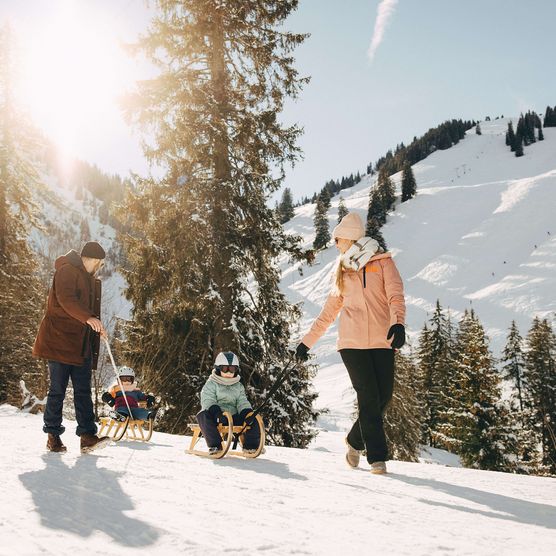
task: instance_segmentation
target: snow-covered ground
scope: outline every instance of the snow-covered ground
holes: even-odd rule
[[[11,555],[140,554],[319,554],[468,555],[553,554],[556,543],[556,483],[553,479],[512,475],[416,463],[390,462],[388,476],[371,476],[365,463],[359,470],[351,470],[345,463],[339,435],[322,438],[313,451],[270,447],[257,461],[234,458],[212,461],[183,453],[189,437],[155,433],[150,444],[119,442],[94,455],[79,456],[78,440],[69,421],[64,439],[69,451],[62,455],[45,453],[41,417],[20,412],[9,406],[0,406],[2,493],[0,509],[0,555]]]
[[[470,130],[464,140],[448,150],[436,152],[413,167],[418,185],[418,195],[411,201],[398,205],[382,231],[403,277],[406,295],[408,335],[415,346],[420,329],[433,310],[437,299],[458,319],[466,308],[474,308],[492,340],[491,347],[496,357],[500,355],[510,323],[514,318],[524,336],[534,316],[554,318],[556,309],[556,173],[556,128],[545,128],[545,140],[525,148],[525,156],[517,159],[505,144],[505,134],[509,118],[481,123],[482,136]],[[353,408],[353,395],[347,374],[335,349],[337,328],[335,324],[314,348],[320,368],[315,384],[320,395],[317,405],[330,408],[330,413],[320,423],[330,429],[346,427]],[[304,267],[302,276],[284,261],[281,286],[292,302],[303,302],[304,319],[300,333],[304,333],[319,312],[329,291],[337,253],[332,246],[318,255],[316,266]],[[367,175],[359,185],[341,192],[348,210],[358,212],[365,221],[371,180]],[[287,230],[303,235],[307,248],[312,244],[314,205],[309,204],[296,209],[296,215],[286,226]],[[333,198],[329,216],[331,229],[336,225],[339,194]],[[399,190],[401,175],[397,173],[394,178]]]

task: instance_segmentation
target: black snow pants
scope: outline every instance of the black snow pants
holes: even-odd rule
[[[216,419],[207,411],[203,410],[196,415],[196,417],[208,447],[221,447],[222,439],[218,431]],[[255,420],[248,430],[244,434],[245,442],[242,448],[249,449],[254,449],[258,448],[260,441],[259,423]],[[233,414],[233,425],[243,425],[244,421],[239,414]]]
[[[358,409],[358,417],[347,436],[347,440],[352,447],[358,450],[366,449],[368,463],[388,460],[388,452],[383,425],[383,414],[392,397],[394,381],[394,349],[341,349],[340,353],[357,395]]]

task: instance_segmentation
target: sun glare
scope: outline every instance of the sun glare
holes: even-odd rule
[[[102,141],[99,130],[95,129],[95,123],[112,117],[119,118],[118,97],[130,86],[129,67],[132,63],[121,47],[116,30],[106,14],[95,11],[94,3],[65,0],[53,3],[48,20],[40,22],[35,31],[19,38],[23,59],[21,71],[22,102],[28,109],[33,120],[58,146],[65,166],[83,144],[92,140]]]

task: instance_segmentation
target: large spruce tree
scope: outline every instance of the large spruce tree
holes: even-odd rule
[[[441,417],[447,406],[446,394],[452,373],[451,328],[449,318],[437,300],[435,310],[428,323],[424,325],[421,333],[418,352],[418,372],[423,393],[423,414],[422,425],[423,442],[433,446],[444,446],[440,433]]]
[[[348,213],[349,212],[345,204],[343,197],[340,197],[338,207],[338,214],[337,219],[339,224],[341,221]]]
[[[331,239],[329,227],[328,212],[331,205],[331,200],[329,191],[327,188],[323,188],[317,199],[316,203],[314,216],[315,238],[313,244],[313,249],[318,250],[326,248]]]
[[[283,224],[287,222],[293,218],[295,214],[294,210],[292,194],[290,188],[286,187],[283,192],[280,203],[278,205],[277,212],[280,223]]]
[[[37,174],[32,164],[36,155],[31,129],[24,115],[17,107],[14,82],[15,64],[13,38],[7,25],[0,30],[0,334],[0,403],[7,402],[18,405],[20,401],[19,380],[24,379],[35,394],[44,395],[43,365],[32,358],[31,351],[42,308],[36,260],[27,243],[28,225],[34,221],[34,208],[31,198],[31,186],[37,183]]]
[[[506,433],[505,424],[500,419],[500,382],[488,344],[488,340],[483,328],[474,312],[466,310],[459,325],[455,346],[455,356],[453,364],[453,373],[447,390],[449,402],[441,417],[440,434],[446,446],[460,455],[464,464],[469,467],[492,470],[501,470],[507,468],[503,446],[503,440]]]
[[[523,339],[520,334],[519,330],[515,321],[512,321],[504,350],[502,356],[501,361],[503,365],[502,369],[504,378],[510,382],[515,390],[516,402],[521,412],[524,408],[523,379],[525,364],[523,349]]]
[[[556,337],[548,321],[537,317],[533,322],[526,339],[527,348],[525,357],[526,363],[523,377],[525,386],[526,404],[530,412],[531,428],[541,449],[540,461],[541,465],[541,471],[545,473],[556,474]]]
[[[414,197],[416,193],[417,185],[410,163],[407,161],[405,162],[403,170],[401,187],[402,191],[401,201],[404,202]]]
[[[231,349],[238,354],[249,397],[255,405],[264,398],[277,375],[277,370],[287,362],[291,328],[300,315],[299,309],[289,304],[279,289],[280,274],[275,261],[284,254],[298,259],[305,256],[300,247],[300,238],[285,234],[267,200],[280,187],[286,165],[299,157],[296,142],[301,130],[296,126],[284,127],[278,116],[287,97],[296,97],[306,80],[298,75],[291,52],[306,38],[280,28],[286,18],[297,6],[297,0],[171,0],[158,0],[150,30],[138,45],[158,66],[160,75],[140,84],[138,92],[130,98],[130,119],[144,128],[152,142],[144,150],[149,159],[163,168],[163,177],[137,180],[135,193],[128,198],[123,213],[134,223],[135,231],[124,238],[129,263],[127,296],[134,303],[133,320],[127,327],[126,359],[143,374],[143,384],[161,397],[164,408],[163,429],[182,433],[199,408],[198,394],[218,351]],[[310,368],[299,364],[264,412],[269,425],[269,438],[278,445],[305,446],[315,434],[311,427],[317,414],[312,405],[315,395],[309,388]]]

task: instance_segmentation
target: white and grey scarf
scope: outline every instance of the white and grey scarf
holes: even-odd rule
[[[373,255],[375,255],[379,249],[379,244],[374,238],[364,237],[354,243],[340,258],[343,267],[347,269],[358,271],[366,265]]]
[[[224,385],[225,386],[229,386],[234,384],[240,381],[240,377],[239,374],[233,377],[228,378],[217,375],[215,370],[213,369],[211,374],[209,378],[211,380],[218,384]]]

